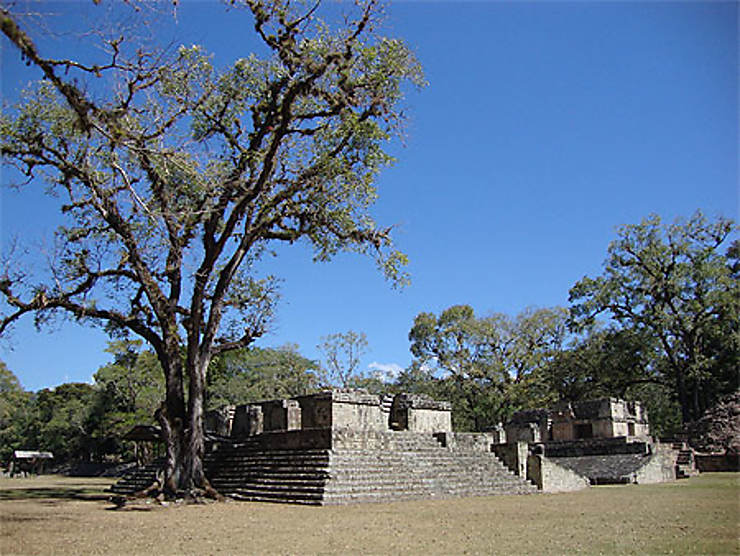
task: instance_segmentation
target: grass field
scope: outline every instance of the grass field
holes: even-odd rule
[[[311,507],[235,502],[166,507],[140,502],[115,511],[102,490],[111,482],[105,479],[83,479],[48,476],[26,479],[0,479],[0,554],[305,554],[330,553],[353,554],[575,554],[740,554],[740,474],[706,474],[680,482],[655,485],[599,487],[566,494],[431,500],[366,505]]]

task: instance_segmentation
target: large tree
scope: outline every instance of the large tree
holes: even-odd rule
[[[542,371],[555,354],[560,352],[566,335],[567,312],[563,308],[541,309],[528,309],[513,317],[500,313],[485,317],[477,317],[469,305],[457,305],[442,311],[438,317],[431,313],[420,313],[415,319],[409,338],[417,367],[436,368],[436,374],[446,377],[439,385],[441,392],[451,397],[453,402],[453,417],[456,428],[485,430],[506,419],[516,410],[545,405],[550,401],[550,390],[543,380]]]
[[[303,240],[313,248],[317,260],[328,260],[341,249],[371,254],[391,280],[403,280],[403,255],[392,249],[389,229],[379,228],[370,216],[376,173],[392,160],[384,147],[404,123],[399,105],[405,83],[423,84],[420,67],[403,42],[375,36],[378,8],[373,0],[340,7],[348,12],[337,28],[318,20],[314,8],[287,0],[246,0],[231,3],[245,9],[265,56],[245,52],[224,70],[215,69],[203,48],[184,45],[171,54],[134,43],[134,35],[113,35],[88,61],[40,51],[31,33],[7,7],[2,7],[0,24],[4,36],[42,77],[0,121],[0,148],[5,161],[16,166],[35,185],[42,178],[51,194],[57,196],[65,223],[57,231],[59,249],[47,274],[27,272],[9,252],[0,276],[0,291],[4,300],[0,333],[25,314],[35,313],[39,322],[59,311],[81,321],[140,336],[151,345],[165,374],[166,398],[158,414],[166,443],[165,491],[198,493],[211,490],[203,471],[204,438],[202,423],[207,368],[213,356],[247,346],[265,331],[274,307],[274,280],[255,275],[254,265],[272,244]],[[89,32],[80,41],[99,36]]]
[[[618,238],[610,244],[603,274],[595,278],[585,277],[570,290],[574,324],[589,325],[599,314],[610,318],[629,334],[621,338],[638,338],[642,348],[638,355],[640,371],[634,380],[659,384],[673,391],[680,406],[684,423],[696,419],[721,395],[735,390],[738,386],[740,295],[737,261],[737,245],[727,246],[728,239],[735,229],[733,222],[722,217],[709,221],[699,211],[690,218],[663,226],[658,216],[652,216],[635,225],[628,225],[619,229]],[[632,380],[629,375],[637,368],[634,360],[609,371],[623,376],[625,386]]]

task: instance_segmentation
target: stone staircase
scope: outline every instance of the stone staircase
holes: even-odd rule
[[[445,448],[430,434],[402,432],[368,432],[334,431],[330,448],[305,448],[286,450],[268,449],[256,438],[239,441],[221,441],[205,458],[206,473],[213,487],[223,494],[239,500],[262,501],[316,505],[391,501],[424,498],[440,498],[510,494],[527,494],[537,492],[537,488],[509,471],[493,453],[465,448]],[[158,462],[141,468],[125,477],[110,490],[118,494],[132,494],[149,486],[157,476]]]
[[[360,502],[391,501],[406,499],[534,493],[537,488],[513,474],[491,453],[469,450],[450,450],[442,447],[431,434],[394,432],[382,433],[350,433],[346,431],[334,434],[332,449],[272,451],[255,450],[256,445],[248,442],[221,446],[206,458],[207,472],[212,484],[220,492],[238,499],[309,504],[336,504]]]
[[[163,469],[164,463],[164,459],[158,459],[146,465],[133,468],[125,473],[120,480],[110,487],[110,491],[116,494],[125,495],[132,495],[145,489],[152,485],[157,479],[157,474]]]
[[[688,478],[699,474],[696,468],[693,455],[693,451],[684,441],[672,441],[672,447],[676,454],[676,464],[675,462],[676,478],[679,479]]]
[[[324,489],[328,476],[328,468],[330,460],[330,449],[263,450],[256,443],[248,442],[222,443],[217,450],[208,454],[205,459],[206,473],[213,487],[221,493],[240,500],[281,502],[318,505],[322,503]]]

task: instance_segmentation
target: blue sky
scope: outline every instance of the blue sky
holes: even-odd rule
[[[406,39],[422,62],[430,86],[406,98],[410,119],[405,146],[394,149],[399,161],[377,181],[380,197],[375,212],[380,223],[395,225],[397,245],[410,256],[411,285],[400,292],[390,288],[369,259],[341,254],[330,264],[313,264],[310,253],[300,247],[284,249],[265,267],[284,279],[275,329],[257,344],[274,347],[292,341],[307,357],[319,358],[316,346],[323,335],[350,330],[366,332],[370,346],[362,368],[375,364],[404,367],[412,361],[407,336],[415,315],[423,311],[438,312],[453,304],[468,303],[481,315],[493,312],[517,313],[528,306],[566,305],[569,288],[581,277],[598,273],[617,227],[656,213],[668,221],[701,209],[709,216],[738,217],[738,5],[734,2],[398,2],[387,7],[386,34]],[[104,334],[66,322],[37,334],[28,318],[0,346],[0,357],[31,391],[67,381],[86,381],[108,358]],[[202,42],[221,64],[245,55],[250,45],[243,35],[252,31],[237,12],[225,13],[216,2],[182,2],[173,34],[185,43]],[[0,229],[4,248],[15,233],[38,241],[54,227],[54,205],[33,192],[16,193],[3,188]],[[15,52],[2,42],[2,94],[10,102],[29,76]],[[100,17],[89,1],[71,5],[75,12]],[[65,5],[51,2],[46,9],[63,12]]]

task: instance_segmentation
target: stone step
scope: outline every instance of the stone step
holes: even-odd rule
[[[388,461],[384,462],[374,461],[356,461],[332,462],[331,466],[333,470],[342,471],[352,471],[375,472],[381,473],[396,470],[400,472],[412,472],[416,473],[431,472],[439,472],[445,470],[450,470],[463,469],[467,472],[475,471],[498,472],[505,474],[514,475],[509,469],[502,466],[496,462],[468,462],[464,463],[452,461],[432,462],[425,462],[419,461],[407,460],[405,461]]]
[[[454,481],[434,480],[426,481],[398,481],[390,482],[384,481],[359,483],[354,481],[337,483],[331,481],[327,483],[324,489],[324,493],[361,492],[396,492],[416,491],[435,492],[439,491],[452,492],[493,492],[526,491],[533,492],[537,489],[532,485],[527,486],[506,481],[488,481],[474,482],[462,480]]]
[[[277,490],[269,490],[261,488],[251,488],[247,486],[242,488],[236,489],[232,492],[227,494],[231,497],[238,498],[259,499],[273,501],[291,501],[295,500],[314,501],[320,504],[323,498],[323,492],[301,492],[285,490],[281,491]]]
[[[217,449],[205,456],[206,473],[215,489],[236,499],[245,500],[316,504],[350,503],[356,501],[386,501],[412,498],[487,495],[509,493],[523,494],[536,492],[536,488],[512,473],[492,453],[467,450],[452,450],[441,447],[435,438],[430,435],[391,433],[387,435],[367,436],[356,442],[351,436],[333,450],[321,449],[291,450],[263,450],[257,442],[221,443]],[[150,486],[160,467],[156,464],[138,470],[117,483],[111,490],[121,493],[133,493]]]
[[[303,459],[307,461],[325,461],[328,457],[328,452],[321,454],[295,452],[291,454],[282,452],[278,454],[270,454],[269,452],[251,451],[245,451],[243,452],[217,452],[206,455],[204,460],[209,461],[228,461],[244,459],[252,459],[257,460],[261,459],[274,461],[287,460]]]
[[[429,492],[425,491],[411,492],[377,492],[379,491],[356,493],[325,493],[323,500],[323,505],[334,505],[358,503],[371,503],[375,502],[379,503],[421,499],[443,499],[461,497],[488,496],[499,495],[515,495],[530,494],[535,491],[514,491],[508,489],[504,490],[493,490],[488,492],[480,491],[455,491],[445,492],[441,491]]]
[[[235,492],[241,489],[246,488],[273,490],[282,490],[299,491],[303,492],[312,491],[324,492],[326,481],[321,480],[315,481],[284,481],[272,482],[255,479],[231,481],[224,482],[222,481],[211,481],[212,486],[223,493]]]

